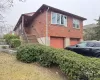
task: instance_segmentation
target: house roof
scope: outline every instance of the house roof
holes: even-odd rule
[[[36,13],[34,12],[29,12],[31,13],[25,13],[24,15],[28,16],[32,16]]]
[[[36,12],[29,12],[31,13],[26,13],[21,15],[14,29],[14,31],[15,31],[17,27],[21,22],[23,20],[21,20],[23,15],[25,17],[26,17],[27,20],[24,21],[26,21],[30,19],[35,13]]]
[[[79,19],[86,20],[86,18],[73,14],[59,9],[49,6],[44,4],[45,5],[40,6],[43,7],[49,7],[49,9],[59,12],[60,12],[67,15],[79,18]]]
[[[97,25],[93,23],[94,24],[90,24],[83,26],[84,29],[97,27]]]
[[[35,12],[22,14],[15,27],[14,30],[16,29],[18,25],[21,21],[22,16],[26,16],[29,20],[28,24],[32,24],[31,23],[34,19],[41,11],[49,8],[49,10],[50,10],[62,13],[63,14],[77,18],[82,20],[86,20],[86,18],[73,14],[59,9],[52,7],[44,4]]]
[[[35,13],[32,17],[33,20],[42,10],[50,8],[48,9],[56,12],[59,12],[68,16],[73,16],[71,17],[77,18],[82,20],[86,20],[86,18],[73,14],[59,9],[53,7],[43,4]]]

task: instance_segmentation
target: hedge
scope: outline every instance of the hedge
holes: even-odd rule
[[[4,39],[6,40],[7,44],[10,44],[11,39],[19,39],[19,36],[10,34],[6,34],[5,36],[4,34]]]
[[[15,48],[20,46],[21,44],[21,43],[20,39],[11,39],[10,41],[11,47]]]
[[[98,78],[100,78],[100,59],[94,58],[85,57],[81,55],[77,54],[74,52],[62,49],[56,49],[49,47],[38,44],[26,44],[28,45],[23,45],[18,48],[17,55],[17,59],[19,60],[27,63],[38,62],[43,66],[50,67],[56,64],[57,65],[58,65],[63,72],[68,76],[69,80],[94,80]]]

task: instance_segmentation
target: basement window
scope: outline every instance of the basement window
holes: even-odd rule
[[[65,15],[53,12],[51,14],[51,22],[52,24],[56,24],[60,25],[67,26],[67,16],[65,16]]]
[[[75,28],[79,29],[80,27],[80,23],[78,19],[73,19],[73,28]]]

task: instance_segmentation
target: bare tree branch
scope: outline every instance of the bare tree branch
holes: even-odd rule
[[[13,7],[13,1],[15,0],[0,0],[0,20],[3,20],[4,16],[3,17],[3,13],[5,13],[5,11],[12,7]],[[19,0],[17,1],[25,2],[27,0]]]
[[[14,1],[13,3],[14,0],[0,0],[0,36],[6,33],[8,33],[13,30],[13,26],[6,24],[6,21],[4,19],[4,12],[5,14],[7,9],[8,10],[15,5],[13,5]],[[19,0],[17,1],[25,2],[27,0]]]

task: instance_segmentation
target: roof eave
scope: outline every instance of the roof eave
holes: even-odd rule
[[[40,7],[49,7],[49,9],[52,9],[60,12],[65,13],[71,16],[79,18],[82,20],[88,20],[86,18],[73,14],[59,9],[52,7],[44,4]]]

